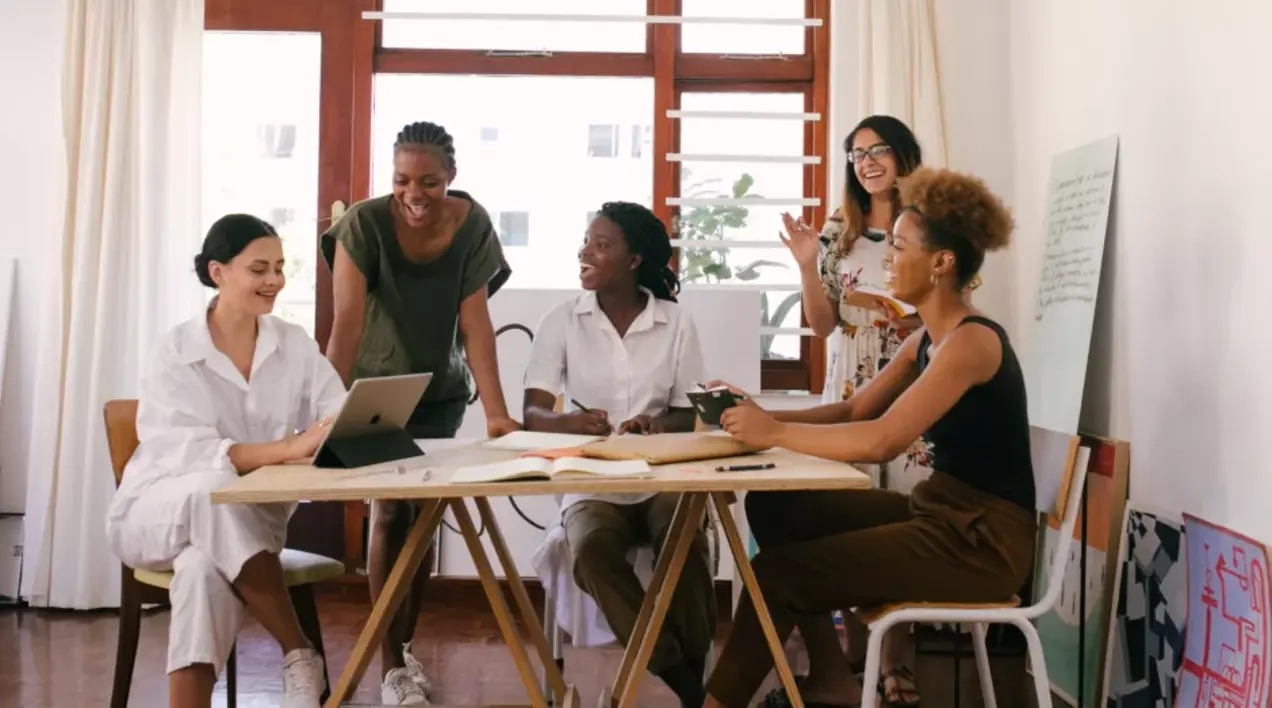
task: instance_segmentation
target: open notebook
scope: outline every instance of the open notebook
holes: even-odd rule
[[[574,434],[538,432],[519,430],[498,438],[482,443],[485,449],[512,451],[535,451],[577,447],[592,442],[603,440],[603,436],[580,435]]]
[[[547,480],[563,478],[642,478],[652,476],[652,471],[648,463],[643,460],[612,461],[571,457],[550,460],[540,457],[521,457],[503,462],[457,468],[451,478],[450,483],[481,483],[520,480]]]

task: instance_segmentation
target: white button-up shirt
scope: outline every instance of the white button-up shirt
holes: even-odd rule
[[[121,484],[112,501],[107,518],[114,520],[126,514],[133,501],[158,478],[204,472],[235,473],[227,452],[232,445],[275,441],[309,427],[312,423],[338,412],[347,394],[342,381],[304,329],[273,316],[259,317],[258,333],[249,380],[245,379],[228,357],[214,346],[204,312],[170,331],[158,347],[140,383],[137,429],[140,444],[127,466]]]
[[[622,338],[599,306],[594,292],[585,292],[553,309],[544,317],[536,331],[525,375],[525,388],[566,394],[567,410],[574,410],[573,400],[592,410],[605,411],[614,427],[638,415],[658,415],[670,408],[691,408],[686,392],[703,379],[705,367],[698,337],[690,315],[674,302],[656,299],[646,290],[648,303]],[[565,495],[563,509],[582,499],[594,499],[619,504],[636,504],[654,496],[650,494],[607,494],[599,495]]]

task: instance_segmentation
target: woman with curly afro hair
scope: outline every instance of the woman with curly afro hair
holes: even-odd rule
[[[781,642],[786,639],[800,616],[892,602],[1006,602],[1023,586],[1034,558],[1035,499],[1024,377],[1005,330],[967,305],[963,290],[982,265],[986,253],[1008,245],[1014,224],[1005,206],[979,179],[953,171],[919,168],[898,184],[902,207],[893,227],[887,282],[893,296],[916,307],[923,324],[875,379],[848,400],[815,408],[814,422],[791,423],[748,402],[725,412],[722,425],[734,438],[759,447],[778,446],[819,457],[854,463],[872,463],[892,459],[921,435],[932,448],[934,473],[906,495],[889,490],[796,491],[766,494],[764,514],[784,521],[752,561]],[[742,596],[731,635],[708,682],[708,706],[745,707],[773,665],[751,600]],[[857,705],[861,699],[861,684],[850,675],[833,689],[802,697],[807,702],[840,706]]]

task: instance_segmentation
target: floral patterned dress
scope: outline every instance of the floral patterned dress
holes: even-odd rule
[[[897,353],[903,340],[912,330],[896,327],[882,315],[872,310],[846,304],[846,297],[860,285],[885,289],[885,261],[888,233],[877,229],[867,229],[856,241],[850,253],[841,257],[836,245],[844,225],[837,215],[826,222],[820,236],[819,270],[826,293],[836,303],[839,326],[828,338],[828,362],[823,390],[823,403],[829,403],[849,399],[879,372]],[[930,452],[926,443],[921,439],[914,442],[902,457],[873,469],[878,487],[889,488],[889,473],[903,471],[907,480],[919,481],[930,473]]]

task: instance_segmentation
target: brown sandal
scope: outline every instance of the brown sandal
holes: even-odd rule
[[[914,678],[913,672],[907,667],[903,665],[897,665],[883,673],[878,683],[877,689],[884,698],[884,703],[890,708],[917,708],[920,704],[920,696]],[[908,696],[913,696],[911,700],[904,700]],[[904,686],[902,682],[908,683],[909,687]]]

